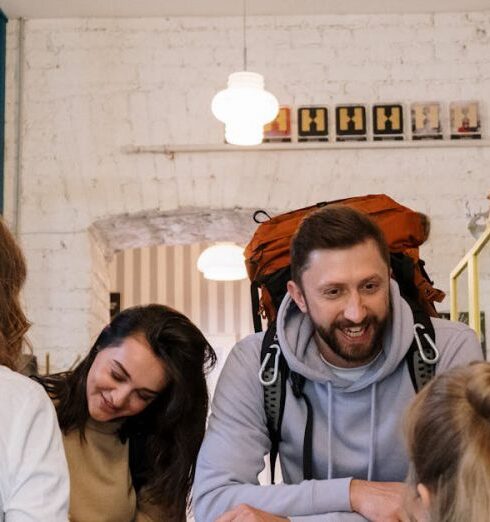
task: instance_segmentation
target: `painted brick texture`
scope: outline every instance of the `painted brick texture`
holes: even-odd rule
[[[24,24],[24,58],[18,64],[19,22],[9,23],[7,93],[7,209],[15,209],[16,164],[21,161],[20,237],[28,258],[30,274],[25,299],[33,325],[31,337],[38,354],[50,349],[55,369],[67,366],[79,352],[88,349],[98,328],[104,324],[109,278],[105,261],[112,254],[88,229],[99,220],[120,216],[175,211],[185,208],[222,210],[267,208],[272,212],[295,208],[319,201],[381,191],[432,217],[432,236],[421,252],[437,285],[447,290],[449,271],[474,241],[466,228],[471,214],[488,209],[490,148],[467,147],[177,154],[174,161],[162,155],[126,154],[126,145],[184,144],[222,144],[223,129],[210,112],[211,97],[226,85],[228,74],[243,67],[241,18],[219,18],[29,20]],[[480,101],[484,133],[487,137],[490,100],[490,11],[479,13],[416,15],[287,17],[250,17],[248,23],[248,69],[264,74],[267,88],[285,105],[317,104],[440,101],[446,112],[449,101],[471,99]],[[18,68],[23,67],[22,122],[16,121]],[[22,141],[20,153],[16,137],[19,131]]]

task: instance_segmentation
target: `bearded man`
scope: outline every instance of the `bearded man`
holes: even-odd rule
[[[291,280],[278,314],[276,335],[290,370],[306,378],[303,390],[313,411],[312,438],[312,480],[303,480],[304,433],[308,415],[306,402],[296,396],[287,384],[279,450],[283,484],[260,486],[257,477],[264,466],[264,457],[271,448],[264,409],[263,388],[258,379],[263,333],[252,335],[239,342],[231,352],[217,386],[207,433],[199,455],[194,487],[195,515],[198,522],[256,521],[269,522],[284,520],[312,522],[343,520],[408,520],[404,507],[404,480],[409,466],[401,426],[405,409],[415,393],[405,358],[414,338],[414,319],[410,306],[401,296],[397,283],[390,278],[390,253],[382,232],[369,217],[348,207],[326,206],[305,218],[294,237],[291,246]],[[483,358],[476,334],[463,324],[433,318],[432,322],[439,354],[436,373]]]

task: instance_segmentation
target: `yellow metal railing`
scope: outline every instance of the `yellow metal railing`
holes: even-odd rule
[[[458,320],[458,302],[457,279],[467,267],[468,271],[468,302],[469,326],[475,330],[481,338],[480,312],[479,285],[478,256],[490,239],[490,223],[482,235],[452,271],[450,275],[450,316],[451,320]]]

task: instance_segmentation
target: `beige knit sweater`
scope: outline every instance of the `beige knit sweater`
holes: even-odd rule
[[[100,423],[89,419],[85,432],[86,440],[82,442],[79,431],[72,431],[63,437],[64,445],[70,473],[70,513],[69,518],[71,522],[159,522],[167,519],[155,506],[146,506],[139,502],[132,484],[128,461],[129,444],[121,442],[117,434],[120,423],[112,422]]]

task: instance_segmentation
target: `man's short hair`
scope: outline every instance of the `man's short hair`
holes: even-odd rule
[[[372,239],[376,244],[381,256],[389,269],[390,265],[390,251],[383,233],[379,227],[368,215],[349,207],[338,205],[329,205],[313,212],[304,218],[293,237],[291,243],[291,276],[293,281],[300,286],[303,272],[308,268],[310,253],[315,250],[330,249],[328,250],[343,249],[353,247]]]

